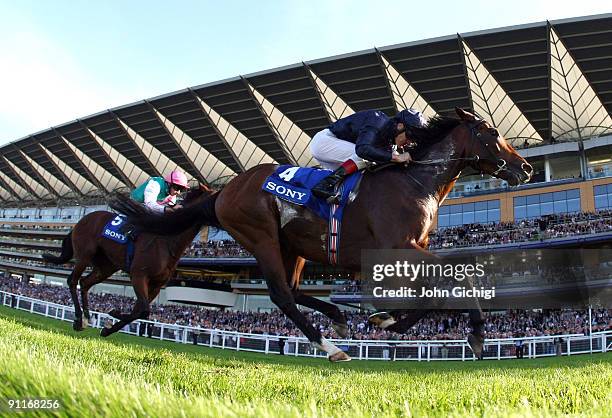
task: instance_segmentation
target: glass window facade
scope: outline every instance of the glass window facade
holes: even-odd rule
[[[500,221],[500,200],[485,201],[451,205],[447,205],[440,207],[438,214],[438,227],[449,227],[475,223],[487,223]]]
[[[552,214],[579,212],[581,208],[580,201],[580,193],[579,189],[572,189],[570,190],[517,197],[514,198],[514,219],[517,220],[528,218],[534,218]]]
[[[595,208],[596,210],[612,208],[612,183],[607,185],[594,186],[594,190]]]

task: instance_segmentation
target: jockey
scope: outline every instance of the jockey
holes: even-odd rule
[[[342,179],[351,174],[366,167],[366,160],[378,163],[405,163],[411,161],[410,153],[406,152],[402,154],[393,151],[393,146],[402,147],[412,142],[409,137],[410,129],[414,127],[421,128],[427,123],[419,111],[412,109],[406,109],[397,113],[394,117],[390,118],[383,112],[374,110],[361,111],[347,117],[340,119],[315,135],[311,143],[311,152],[314,158],[326,169],[336,170],[312,188],[312,193],[316,196],[328,199],[335,195],[334,188]]]
[[[155,213],[160,213],[169,212],[181,208],[181,205],[175,205],[177,195],[188,188],[188,181],[186,176],[181,170],[174,170],[163,178],[161,177],[152,177],[130,193],[130,197],[134,200],[143,204]]]

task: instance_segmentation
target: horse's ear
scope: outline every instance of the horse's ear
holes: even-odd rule
[[[476,120],[475,116],[472,113],[468,112],[461,108],[455,106],[455,110],[457,114],[462,120],[472,122]]]
[[[200,183],[199,185],[200,191],[207,193],[212,193],[214,190],[208,187],[207,185]]]

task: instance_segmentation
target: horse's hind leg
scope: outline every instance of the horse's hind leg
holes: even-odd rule
[[[77,286],[82,275],[87,265],[79,260],[75,265],[73,270],[70,274],[67,280],[67,283],[69,287],[71,296],[75,311],[75,317],[73,321],[73,329],[76,331],[83,331],[83,322],[82,318],[83,314],[79,301],[77,291]]]
[[[117,269],[111,266],[105,268],[95,267],[93,271],[87,276],[80,281],[81,289],[81,293],[82,307],[83,311],[86,321],[91,322],[91,318],[89,310],[88,292],[93,286],[102,282],[112,275]],[[84,322],[84,326],[86,326],[86,322]]]

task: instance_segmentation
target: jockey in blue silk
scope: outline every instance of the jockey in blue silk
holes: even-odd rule
[[[405,109],[390,118],[382,111],[372,110],[360,111],[337,121],[315,135],[311,143],[311,152],[314,158],[326,169],[336,170],[313,187],[312,192],[315,196],[327,199],[332,198],[335,194],[334,188],[347,176],[366,167],[367,161],[379,163],[406,163],[411,161],[410,153],[406,152],[400,154],[393,150],[393,146],[400,148],[413,142],[410,138],[410,128],[421,128],[427,124],[421,112],[413,109]]]
[[[167,213],[181,208],[181,206],[176,204],[176,198],[181,192],[188,189],[188,181],[186,176],[181,170],[174,170],[163,177],[152,177],[131,192],[130,197],[134,200],[141,203],[155,213]]]

